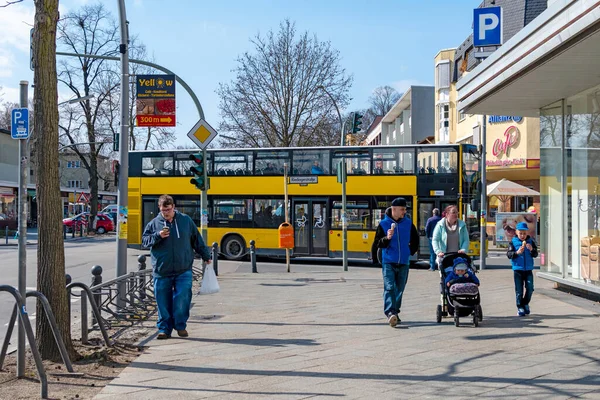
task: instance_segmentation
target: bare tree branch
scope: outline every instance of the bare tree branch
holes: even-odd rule
[[[10,6],[10,5],[22,2],[24,0],[15,0],[13,1],[6,1],[6,4],[2,5],[0,5],[0,8],[2,8]]]
[[[221,99],[219,106],[222,119],[219,128],[233,138],[221,142],[233,147],[272,147],[306,145],[328,142],[335,133],[329,124],[323,122],[337,117],[330,98],[317,88],[322,85],[331,93],[339,107],[345,107],[349,101],[348,93],[352,80],[339,65],[339,52],[331,48],[330,42],[319,42],[315,36],[311,36],[306,32],[298,36],[293,22],[286,20],[281,23],[277,32],[270,31],[264,37],[259,34],[250,41],[255,47],[255,53],[246,53],[238,58],[238,65],[235,70],[236,78],[229,84],[221,83],[216,91]]]

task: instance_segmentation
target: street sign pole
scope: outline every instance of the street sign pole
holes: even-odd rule
[[[18,198],[18,263],[19,267],[18,272],[18,289],[23,299],[26,299],[26,250],[27,228],[27,183],[29,167],[28,156],[28,143],[27,138],[19,139],[19,160],[20,168]],[[17,373],[17,377],[25,377],[25,331],[22,324],[18,324],[18,336]],[[20,81],[20,104],[21,108],[28,108],[28,81]]]
[[[207,153],[205,147],[202,151],[204,163],[204,169],[203,174],[205,185],[206,190],[201,190],[201,234],[207,246],[210,246],[208,239],[207,222],[208,224],[208,212],[207,208],[208,204],[207,197],[207,190],[209,189],[208,176],[208,166]]]
[[[120,34],[121,34],[119,51],[121,63],[120,106],[120,137],[116,141],[119,145],[118,207],[117,214],[117,237],[116,276],[119,277],[127,273],[127,225],[128,203],[128,181],[129,107],[129,79],[128,30],[124,0],[119,0]],[[126,282],[118,283],[117,307],[120,309],[125,306],[125,301],[124,296],[126,292]]]

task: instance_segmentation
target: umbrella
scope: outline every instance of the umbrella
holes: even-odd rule
[[[495,196],[502,202],[503,208],[505,203],[509,201],[512,196],[538,196],[541,194],[536,191],[511,181],[507,180],[504,178],[499,181],[491,184],[487,186],[487,196]]]

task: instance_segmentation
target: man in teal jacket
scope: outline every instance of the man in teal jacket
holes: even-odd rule
[[[194,251],[199,254],[209,264],[211,260],[210,250],[205,244],[194,222],[190,217],[175,210],[175,204],[173,198],[168,195],[163,195],[158,199],[160,214],[147,224],[143,233],[142,242],[143,246],[151,248],[151,257],[153,269],[154,289],[158,310],[158,339],[166,339],[170,337],[174,328],[180,337],[187,337],[188,333],[186,329],[192,297],[192,269],[194,258]]]

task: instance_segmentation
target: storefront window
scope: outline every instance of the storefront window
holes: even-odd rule
[[[565,119],[568,193],[567,199],[568,211],[568,231],[572,237],[564,238],[573,246],[568,246],[568,262],[569,266],[568,275],[575,279],[582,279],[600,285],[600,262],[596,256],[598,248],[593,246],[600,244],[599,231],[600,205],[599,199],[600,189],[600,85],[566,99],[565,107]]]
[[[565,233],[563,227],[563,211],[562,144],[562,100],[542,108],[540,115],[540,187],[541,191],[540,202],[541,206],[540,215],[540,239],[539,241],[541,270],[562,275],[564,266],[563,255]]]
[[[11,229],[16,229],[17,221],[17,217],[18,207],[14,190],[11,188],[0,187],[0,228],[4,229],[6,225]]]

